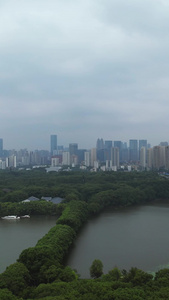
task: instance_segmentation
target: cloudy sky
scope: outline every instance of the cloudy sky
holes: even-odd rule
[[[4,140],[4,149],[16,148],[43,149],[49,149],[50,134],[58,134],[58,144],[66,146],[70,143],[77,142],[80,148],[95,148],[97,137],[107,140],[120,140],[128,142],[129,139],[147,139],[152,145],[156,145],[163,141],[169,141],[169,0],[163,0],[47,0],[0,0],[0,135]]]

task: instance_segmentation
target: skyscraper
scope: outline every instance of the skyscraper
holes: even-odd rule
[[[129,141],[129,159],[130,161],[134,161],[134,162],[138,161],[138,141],[134,139],[130,140]]]
[[[91,166],[93,167],[94,166],[94,162],[97,161],[97,149],[96,148],[92,148],[91,151]]]
[[[142,146],[144,147],[141,147],[140,152],[140,165],[142,168],[144,170],[146,166],[146,151],[147,151],[146,147]]]
[[[147,140],[139,140],[139,161],[141,159],[140,156],[140,152],[142,147],[145,147],[147,151]]]
[[[98,150],[104,149],[104,143],[103,138],[99,139],[98,137],[96,144],[97,151]]]
[[[165,162],[165,157],[166,159],[165,152],[165,146],[154,146],[153,149],[153,168],[159,170],[157,169],[164,168],[166,163]]]
[[[115,149],[117,147],[119,150],[119,159],[121,163],[122,160],[122,148],[123,144],[122,141],[114,141],[114,145]]]
[[[69,151],[70,155],[77,155],[78,148],[78,144],[76,143],[70,143],[69,146]]]
[[[119,148],[117,147],[112,147],[111,151],[111,155],[112,167],[117,167],[118,170],[119,166]]]
[[[106,140],[105,142],[104,157],[105,162],[107,160],[111,160],[111,149],[113,145],[112,142],[112,140]]]
[[[4,139],[0,138],[0,156],[4,155],[3,154],[3,140]]]
[[[57,153],[57,135],[51,135],[50,138],[51,151],[51,155],[56,155]]]

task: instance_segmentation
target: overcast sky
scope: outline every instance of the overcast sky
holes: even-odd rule
[[[47,0],[0,0],[0,137],[4,139],[4,149],[14,148],[43,149],[49,149],[50,134],[58,134],[58,144],[66,146],[70,143],[77,142],[80,148],[88,148],[95,147],[97,138],[102,138],[106,140],[120,140],[128,142],[129,139],[147,139],[152,145],[156,145],[163,141],[169,141],[169,0],[163,0]]]

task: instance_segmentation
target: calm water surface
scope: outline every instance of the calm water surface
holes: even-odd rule
[[[6,267],[15,262],[18,258],[22,250],[31,247],[35,246],[38,240],[46,234],[56,223],[56,217],[37,216],[33,216],[29,219],[11,220],[0,220],[0,273],[4,271]]]
[[[136,267],[146,271],[155,271],[169,264],[169,204],[155,204],[135,207],[114,211],[112,210],[106,211],[100,215],[88,221],[81,231],[70,253],[67,264],[76,269],[83,279],[90,277],[89,273],[89,269],[94,259],[99,259],[103,262],[104,268],[104,272],[106,273],[116,266],[120,269],[124,269],[128,270],[132,267]]]

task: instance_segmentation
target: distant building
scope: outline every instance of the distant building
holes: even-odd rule
[[[73,155],[77,155],[78,148],[78,144],[76,143],[70,143],[69,146],[69,150],[70,156]]]
[[[153,147],[153,168],[159,170],[157,169],[164,168],[165,168],[165,146],[157,146]]]
[[[121,163],[122,159],[122,151],[123,145],[122,141],[114,141],[114,147],[119,149],[119,160]]]
[[[4,139],[0,138],[0,157],[4,156],[3,155],[3,140]]]
[[[90,156],[91,160],[91,166],[94,167],[94,162],[97,161],[97,153],[96,148],[92,148],[91,151],[91,158]]]
[[[90,151],[86,151],[84,154],[84,163],[86,167],[89,167],[90,165]]]
[[[104,149],[104,143],[103,138],[99,139],[98,137],[96,144],[97,151],[98,150]]]
[[[2,170],[6,169],[6,162],[2,160],[0,160],[0,169],[4,169]]]
[[[129,140],[129,161],[137,162],[138,160],[138,141],[134,139],[130,139],[132,140]]]
[[[113,144],[111,140],[106,140],[105,142],[104,157],[105,162],[107,160],[111,160],[111,149],[113,145]]]
[[[117,147],[112,147],[111,151],[111,155],[112,167],[116,167],[118,170],[119,166],[119,148]]]
[[[165,167],[168,171],[169,169],[169,146],[166,146],[165,149]]]
[[[6,158],[6,167],[9,168],[16,168],[16,155],[12,155]]]
[[[168,146],[168,142],[160,142],[160,144],[158,145],[163,146]]]
[[[51,135],[50,138],[50,144],[51,148],[50,146],[51,151],[51,155],[56,155],[57,153],[57,135]]]
[[[70,163],[70,153],[67,151],[63,151],[62,154],[62,165],[68,165],[69,167]]]
[[[51,158],[51,167],[54,167],[59,166],[59,157],[55,156],[54,156],[52,157]]]
[[[105,140],[105,149],[111,149],[113,145],[111,140]]]
[[[144,171],[145,167],[146,169],[146,147],[141,147],[140,152],[140,165]]]
[[[57,167],[52,167],[46,168],[46,172],[48,173],[49,172],[58,172],[62,169],[61,168],[60,166],[55,166]]]
[[[153,165],[153,148],[148,148],[147,151],[147,167],[149,170],[152,169]]]
[[[147,150],[147,140],[141,139],[143,140],[139,140],[139,161],[140,159],[140,152],[142,147],[145,147]]]

